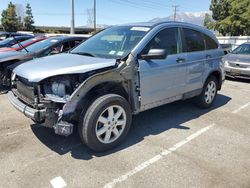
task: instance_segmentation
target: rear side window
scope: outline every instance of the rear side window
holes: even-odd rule
[[[73,48],[79,45],[82,41],[80,40],[76,40],[74,41],[70,41],[69,44],[70,42],[70,47]]]
[[[178,33],[178,28],[168,28],[159,32],[151,41],[147,46],[145,50],[143,52],[145,55],[151,49],[165,49],[168,55],[175,54],[179,53]]]
[[[209,36],[205,35],[204,36],[206,45],[206,49],[208,50],[213,49],[217,49],[218,47],[217,43],[211,38]]]
[[[190,52],[201,51],[205,50],[205,44],[203,36],[203,34],[197,31],[191,29],[183,28],[184,36],[184,41],[186,45],[185,44],[186,48],[186,52]]]

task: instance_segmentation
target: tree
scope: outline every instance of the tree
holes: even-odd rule
[[[230,11],[230,16],[229,16],[231,28],[231,33],[233,33],[235,35],[250,35],[250,1],[248,0],[234,0],[232,3],[232,8]]]
[[[215,24],[214,20],[213,20],[211,15],[207,13],[205,14],[204,25],[205,27],[211,30],[214,30],[215,28]]]
[[[29,2],[26,6],[26,16],[24,18],[24,29],[28,31],[32,31],[36,28],[33,26],[34,22],[32,12],[32,10],[30,5]]]
[[[249,35],[250,31],[250,1],[248,0],[211,0],[210,10],[211,10],[213,14],[212,16],[215,21],[216,21],[214,26],[216,30],[217,30],[223,35]]]
[[[16,9],[15,5],[10,2],[8,5],[7,9],[2,11],[1,17],[2,15],[1,22],[3,27],[5,31],[12,32],[16,32],[19,28],[18,17],[17,19]]]
[[[23,20],[25,15],[25,11],[23,5],[21,4],[15,4],[16,8],[16,12],[18,20],[19,25],[19,29],[22,30],[23,28]]]

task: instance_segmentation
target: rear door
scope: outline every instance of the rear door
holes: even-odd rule
[[[159,102],[164,104],[166,100],[175,97],[179,97],[183,94],[185,86],[186,78],[186,66],[185,64],[186,54],[183,54],[182,51],[180,32],[177,27],[167,28],[159,32],[151,41],[146,47],[141,54],[147,54],[150,49],[165,49],[167,53],[167,57],[164,59],[154,60],[139,60],[140,83],[141,103],[142,107],[148,105]]]
[[[187,53],[187,61],[186,63],[187,67],[187,71],[186,86],[185,93],[189,92],[194,91],[203,87],[203,76],[205,69],[206,58],[205,47],[205,42],[202,33],[198,31],[188,28],[183,28],[182,30],[183,42],[184,48]]]

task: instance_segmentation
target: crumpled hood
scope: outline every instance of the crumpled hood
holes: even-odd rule
[[[9,52],[0,52],[0,62],[6,61],[17,58],[26,54],[26,52],[11,51]]]
[[[116,62],[114,59],[110,59],[91,57],[73,54],[61,54],[57,55],[54,55],[42,58],[32,60],[26,63],[22,64],[16,68],[14,69],[14,73],[17,75],[27,79],[31,82],[40,82],[40,81],[53,76],[69,74],[75,74],[84,73],[95,70],[108,67],[115,66]]]
[[[232,54],[229,54],[225,56],[224,59],[225,60],[230,61],[228,62],[233,62],[238,63],[236,62],[243,63],[249,63],[250,65],[250,55],[233,54]]]

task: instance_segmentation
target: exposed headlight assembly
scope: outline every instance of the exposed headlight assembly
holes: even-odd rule
[[[52,91],[53,94],[60,97],[64,97],[66,94],[66,85],[64,83],[54,82],[53,82],[51,87]]]

